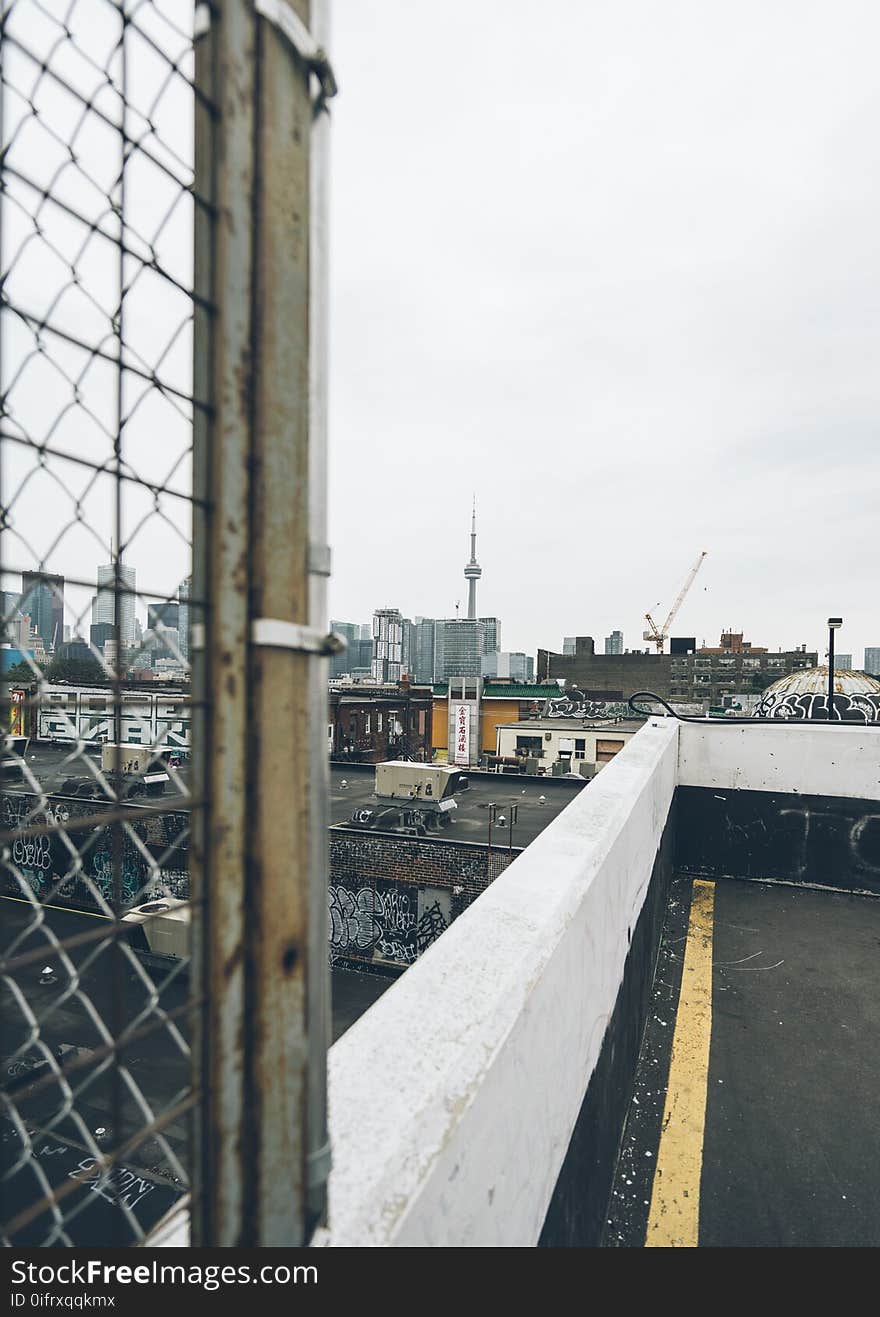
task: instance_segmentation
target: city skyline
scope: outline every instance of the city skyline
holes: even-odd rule
[[[562,652],[564,636],[592,635],[598,646],[615,631],[623,631],[625,649],[635,653],[646,649],[648,644],[640,639],[645,620],[634,612],[621,624],[624,608],[611,607],[604,622],[599,612],[582,605],[587,617],[582,626],[573,623],[569,614],[562,615],[562,625],[550,634],[537,633],[535,624],[524,619],[521,612],[505,616],[496,608],[484,614],[503,618],[506,651],[536,655],[539,648]],[[723,631],[742,631],[756,643],[781,652],[806,644],[808,650],[816,650],[822,664],[827,647],[827,629],[823,615],[813,616],[799,634],[783,635],[778,623],[771,634],[760,634],[757,626],[748,620],[759,609],[749,610],[744,621],[729,622],[730,609],[723,605],[711,615],[721,619],[720,624],[703,626],[695,609],[711,587],[697,583],[694,588],[694,601],[686,599],[673,627],[675,635],[694,635],[698,645],[714,645]],[[92,619],[92,604],[99,585],[97,570],[105,565],[95,563],[95,586],[64,580],[64,625],[71,627],[77,618],[79,634],[87,639]],[[431,612],[425,600],[443,598],[437,586],[418,597],[416,590],[410,590],[411,607],[391,589],[376,587],[375,596],[395,600],[386,606],[398,608],[404,618],[455,618],[455,608]],[[880,646],[880,612],[873,629],[869,620],[863,623],[865,639],[855,636],[844,612],[844,626],[838,634],[837,648],[852,654],[853,664],[860,671],[865,664],[865,651]],[[145,593],[137,583],[133,614],[141,628],[146,631],[150,607],[178,600],[182,577],[177,589],[166,595]],[[331,617],[367,626],[379,605],[357,606],[347,617],[342,609],[333,606],[335,578],[331,578]],[[20,574],[5,572],[5,593],[11,597],[22,592],[23,578],[37,571],[34,567]],[[491,578],[480,583],[484,594],[499,588],[497,563],[493,562]],[[453,570],[448,595],[454,595],[456,583],[461,584],[460,553],[458,571]],[[459,604],[458,617],[466,618],[461,593],[452,601]],[[712,568],[709,559],[702,572],[709,576]],[[651,601],[661,608],[672,600]],[[507,584],[501,577],[503,595],[507,595]],[[521,638],[530,635],[535,638],[531,644]],[[455,555],[452,547],[448,556],[451,563]],[[394,573],[388,572],[386,579],[390,582]]]

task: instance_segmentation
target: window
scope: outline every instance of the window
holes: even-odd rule
[[[607,739],[603,740],[597,739],[596,746],[596,763],[608,763],[622,749],[625,743],[623,740],[611,740]]]
[[[541,757],[543,753],[543,745],[541,736],[533,736],[517,735],[516,740],[516,754],[523,754],[533,757]]]

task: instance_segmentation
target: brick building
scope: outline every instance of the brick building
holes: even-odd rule
[[[328,748],[332,759],[374,763],[395,758],[431,759],[433,692],[430,686],[414,686],[403,680],[395,684],[371,684],[331,683],[329,693],[328,726]]]
[[[626,700],[639,690],[649,690],[668,699],[670,694],[671,656],[645,652],[633,652],[621,654],[596,654],[593,636],[574,637],[574,652],[561,654],[539,648],[537,658],[537,680],[543,682],[564,679],[567,688],[576,687],[586,699],[619,701]]]
[[[817,652],[807,652],[805,645],[793,651],[772,652],[744,641],[742,633],[722,633],[719,647],[700,647],[692,654],[670,656],[670,695],[676,699],[694,700],[718,706],[729,696],[757,697],[773,682],[791,673],[815,667],[817,660]]]
[[[626,700],[638,690],[651,691],[669,700],[701,703],[706,707],[721,703],[726,696],[758,696],[772,682],[789,673],[814,666],[818,660],[815,652],[807,652],[806,647],[774,653],[745,641],[742,633],[727,632],[722,634],[719,646],[698,648],[689,653],[690,644],[681,646],[686,652],[666,654],[635,652],[613,655],[596,653],[593,637],[576,637],[574,655],[538,650],[538,680],[564,679],[567,691],[574,687],[588,700]]]

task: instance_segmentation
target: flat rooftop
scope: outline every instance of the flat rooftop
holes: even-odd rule
[[[452,825],[441,833],[431,834],[441,840],[469,842],[485,845],[488,840],[488,803],[495,802],[499,814],[513,802],[519,806],[512,836],[513,847],[524,847],[534,840],[543,830],[588,783],[572,779],[537,778],[523,775],[468,772],[469,788],[455,797],[456,808]],[[349,823],[354,808],[380,804],[374,796],[375,768],[334,764],[331,769],[330,817],[333,824]],[[507,845],[508,826],[500,827],[493,827],[493,847]]]
[[[477,772],[468,774],[469,789],[457,796],[452,827],[440,834],[444,840],[486,843],[488,836],[487,804],[494,801],[501,808],[517,802],[519,808],[513,835],[513,845],[520,848],[531,842],[587,783],[573,779],[554,779]],[[333,825],[349,823],[354,808],[378,803],[374,798],[375,766],[334,764],[330,768],[330,820]],[[48,794],[59,793],[66,779],[73,777],[84,778],[90,773],[86,759],[100,768],[100,752],[92,751],[72,756],[70,748],[32,743],[28,751],[28,763],[41,786]],[[170,779],[160,797],[138,797],[135,802],[167,805],[169,810],[186,808],[189,800]],[[3,779],[2,791],[29,791],[27,783],[17,774]],[[184,789],[188,786],[190,769],[186,764],[175,771]],[[96,796],[92,803],[101,803]]]
[[[27,753],[27,763],[40,785],[48,794],[59,793],[66,780],[72,778],[97,781],[89,766],[101,771],[101,746],[95,746],[79,753],[71,745],[59,745],[30,741]],[[185,808],[187,786],[189,779],[189,768],[187,764],[172,771],[179,779],[180,787],[170,774],[163,794],[159,797],[150,797],[150,803],[169,801],[169,808]],[[3,774],[2,791],[27,791],[31,789],[25,778],[17,772]],[[154,771],[159,771],[160,766],[158,760]],[[93,798],[98,804],[103,797],[97,797]]]
[[[645,719],[621,719],[586,717],[538,717],[497,725],[503,728],[526,731],[530,729],[563,731],[567,729],[607,731],[622,731],[632,734],[636,733],[644,724]]]

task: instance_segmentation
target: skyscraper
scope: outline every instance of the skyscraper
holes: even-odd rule
[[[23,614],[30,616],[33,628],[42,638],[47,648],[55,649],[64,642],[64,587],[65,581],[63,576],[36,572],[22,572],[22,600],[18,610]]]
[[[411,675],[416,682],[433,682],[435,670],[435,619],[425,618],[417,616],[413,625],[414,636]]]
[[[192,577],[187,577],[180,583],[178,591],[178,624],[179,647],[181,655],[185,660],[190,661],[190,598],[192,581]]]
[[[98,592],[94,598],[92,610],[92,624],[99,625],[104,623],[118,626],[119,642],[122,650],[133,648],[135,642],[135,595],[136,573],[134,568],[118,564],[119,584],[118,617],[116,603],[116,579],[117,565],[113,563],[97,567]]]
[[[381,682],[398,682],[401,678],[403,618],[398,609],[380,609],[373,613],[373,649],[371,667],[371,674],[374,680]]]
[[[481,661],[482,674],[483,678],[506,678],[513,682],[534,682],[534,659],[522,652],[497,651],[484,655]]]
[[[880,676],[880,647],[866,647],[864,653],[864,671],[871,675]]]
[[[623,633],[619,630],[613,630],[611,635],[605,638],[604,651],[605,655],[619,655],[623,653]]]
[[[338,620],[330,620],[330,630],[342,636],[346,641],[346,649],[341,652],[331,655],[329,673],[331,679],[337,678],[359,666],[359,660],[360,656],[358,647],[361,629],[361,624],[345,622]]]

